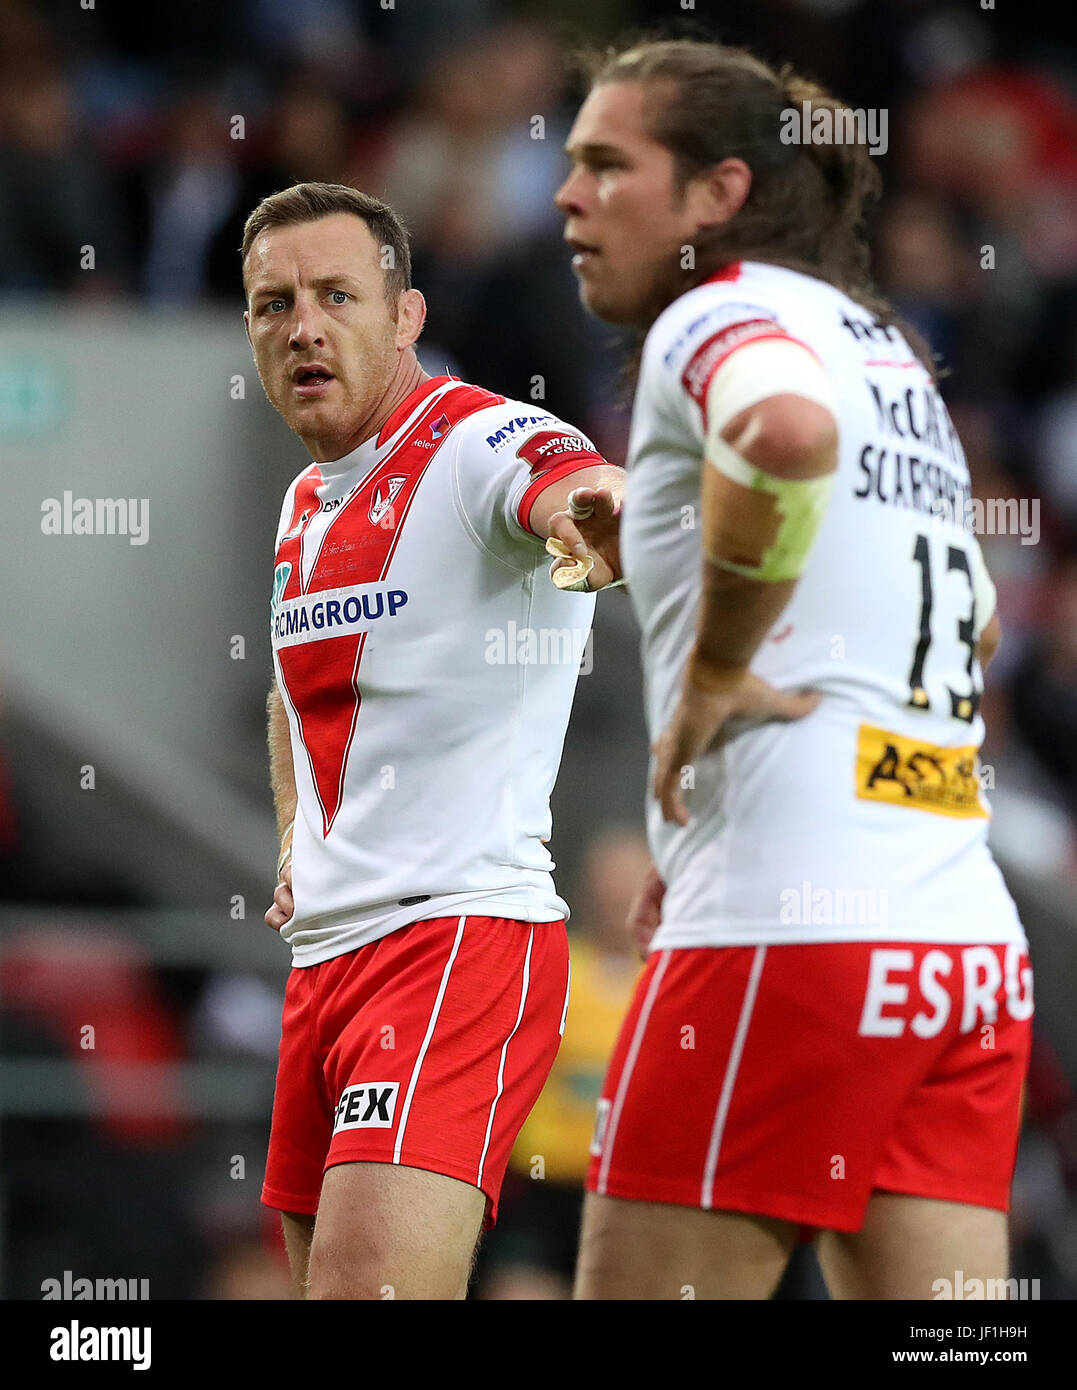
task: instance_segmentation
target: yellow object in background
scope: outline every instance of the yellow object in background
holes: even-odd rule
[[[570,1000],[563,1040],[545,1088],[519,1136],[509,1161],[513,1169],[530,1178],[536,1156],[544,1161],[544,1177],[552,1182],[582,1182],[589,1162],[589,1147],[594,1125],[596,1104],[631,992],[643,964],[634,955],[603,952],[590,941],[570,933],[572,971]]]

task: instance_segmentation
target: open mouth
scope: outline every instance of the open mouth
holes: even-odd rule
[[[292,375],[294,388],[300,397],[311,398],[325,394],[329,385],[335,378],[327,369],[317,363],[310,366],[297,368]]]
[[[565,238],[574,253],[571,263],[574,269],[578,271],[587,267],[592,264],[595,258],[601,254],[597,247],[575,238]]]

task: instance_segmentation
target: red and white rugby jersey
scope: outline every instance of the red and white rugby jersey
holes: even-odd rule
[[[379,433],[340,461],[308,467],[285,496],[277,542],[271,621],[276,678],[287,710],[298,801],[293,847],[294,916],[283,930],[297,966],[312,965],[359,947],[413,921],[462,913],[549,922],[569,915],[551,880],[549,804],[594,605],[594,595],[558,591],[548,577],[549,558],[527,522],[538,493],[567,473],[604,463],[588,439],[549,413],[445,376],[426,381],[404,401]]]
[[[835,488],[794,597],[758,651],[752,670],[780,688],[814,687],[823,693],[821,705],[803,721],[753,728],[695,761],[695,786],[684,791],[691,822],[685,829],[664,822],[654,798],[648,798],[649,831],[655,862],[668,886],[654,947],[876,939],[1022,941],[1021,924],[986,844],[989,809],[980,789],[977,754],[984,735],[979,709],[982,678],[973,645],[991,615],[993,593],[973,527],[969,472],[960,442],[932,379],[896,329],[877,324],[870,312],[824,281],[775,266],[745,261],[678,298],[655,322],[646,341],[631,431],[621,541],[623,570],[641,626],[647,719],[654,739],[671,719],[696,627],[701,569],[698,527],[706,394],[712,374],[731,353],[762,338],[794,338],[820,359],[836,394],[840,446]]]

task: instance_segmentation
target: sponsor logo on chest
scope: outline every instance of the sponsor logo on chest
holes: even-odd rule
[[[314,641],[364,632],[380,622],[395,618],[408,602],[408,591],[378,583],[311,592],[276,604],[273,609],[271,622],[274,645],[279,649]]]

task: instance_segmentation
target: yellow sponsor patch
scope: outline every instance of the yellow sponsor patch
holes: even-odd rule
[[[988,817],[989,812],[981,801],[977,747],[944,748],[867,725],[861,725],[859,730],[856,769],[856,792],[857,798],[918,809],[954,817]]]

